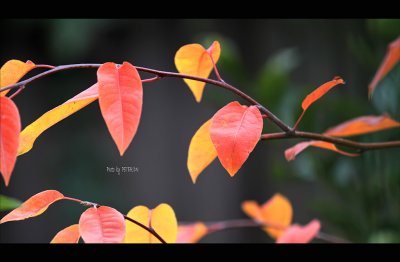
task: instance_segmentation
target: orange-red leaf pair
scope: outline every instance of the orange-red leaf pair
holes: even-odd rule
[[[125,234],[125,225],[124,216],[119,212],[113,208],[105,206],[101,206],[97,208],[92,207],[83,212],[80,218],[79,223],[79,233],[82,237],[85,243],[120,243],[123,241]]]
[[[0,88],[2,88],[16,83],[27,73],[34,68],[35,68],[35,64],[31,61],[24,62],[17,60],[10,60],[7,62],[1,67],[0,72]],[[6,90],[2,92],[0,92],[0,96],[4,96],[11,90]]]
[[[114,63],[109,62],[104,64],[98,69],[97,74],[99,89],[99,101],[101,112],[110,133],[117,146],[121,156],[123,155],[136,133],[139,124],[142,108],[143,92],[141,79],[135,67],[126,61],[119,67]]]
[[[8,214],[0,220],[0,224],[5,222],[23,220],[28,218],[37,216],[43,213],[49,206],[55,202],[64,198],[64,195],[59,192],[55,190],[46,190],[35,195],[30,198],[26,201],[19,207],[15,209]]]
[[[255,147],[260,138],[263,126],[262,116],[257,107],[253,106],[248,107],[240,105],[237,101],[230,103],[221,109],[209,120],[200,127],[192,138],[189,146],[187,164],[188,169],[194,184],[197,178],[204,169],[218,156],[221,163],[231,176],[234,176],[241,167]]]
[[[252,152],[259,140],[263,129],[263,120],[259,109],[255,106],[242,106],[236,101],[230,103],[221,109],[213,116],[210,131],[210,136],[218,155],[218,157],[221,163],[231,176],[234,176],[248,158],[250,153]]]
[[[184,225],[179,225],[178,230],[177,243],[196,243],[207,234],[208,230],[205,224],[200,222]]]
[[[214,41],[212,45],[206,50],[202,45],[198,44],[189,44],[182,47],[178,50],[175,56],[175,64],[177,69],[180,73],[204,78],[208,78],[209,75],[213,69],[214,63],[216,64],[220,56],[220,45],[218,41]],[[206,83],[188,79],[184,79],[184,82],[188,85],[192,92],[197,102],[201,102],[202,95],[204,88],[205,84]]]
[[[153,229],[168,243],[175,243],[177,238],[178,226],[176,217],[174,211],[170,205],[164,203],[159,205],[155,209],[150,209],[144,206],[137,206],[130,210],[127,216],[148,227]],[[126,223],[126,233],[124,243],[160,243],[160,241],[153,235],[144,229],[133,223],[127,220]]]
[[[9,184],[10,178],[16,162],[17,157],[17,153],[19,145],[19,136],[21,128],[21,124],[19,112],[17,107],[12,100],[6,97],[0,97],[0,171],[5,182],[6,187]]]
[[[307,243],[311,241],[319,232],[321,226],[319,220],[314,219],[306,225],[305,226],[301,226],[297,224],[295,224],[286,229],[277,240],[276,243]]]
[[[19,140],[19,145],[18,154],[20,155],[26,153],[32,149],[34,143],[39,136],[46,130],[52,126],[57,123],[76,112],[88,105],[94,101],[98,98],[98,85],[94,84],[89,88],[85,90],[69,100],[53,109],[48,111],[28,126],[21,132]]]
[[[244,201],[242,204],[242,210],[250,217],[256,221],[267,226],[263,228],[271,237],[276,238],[280,237],[286,228],[291,224],[293,212],[292,206],[289,200],[285,197],[280,194],[275,194],[272,198],[262,205],[260,206],[254,201]]]
[[[376,132],[387,129],[393,128],[400,127],[400,123],[392,119],[387,115],[380,116],[364,116],[355,118],[345,122],[337,126],[330,128],[323,134],[332,136],[343,137],[366,134],[367,133]],[[294,160],[296,156],[308,147],[312,146],[335,151],[341,154],[349,156],[357,156],[360,154],[350,153],[340,150],[332,143],[321,141],[307,141],[299,143],[285,151],[285,158],[289,161]]]
[[[385,57],[382,62],[373,79],[368,88],[368,93],[369,97],[372,97],[372,95],[378,84],[387,74],[400,60],[400,37],[399,37],[391,43],[389,44],[387,52]]]
[[[64,229],[57,233],[50,243],[54,244],[61,243],[78,243],[80,236],[79,230],[79,226],[78,224],[74,224]]]

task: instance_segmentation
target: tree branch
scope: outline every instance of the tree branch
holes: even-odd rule
[[[297,131],[293,131],[292,133],[280,132],[278,133],[262,134],[260,140],[288,139],[291,138],[304,138],[316,140],[324,141],[340,145],[347,146],[352,148],[359,149],[361,153],[368,150],[384,149],[389,148],[393,148],[400,147],[400,141],[377,142],[373,142],[367,143],[357,142],[350,140],[342,138],[329,136],[321,134],[309,132]]]
[[[172,72],[163,71],[151,69],[143,67],[135,66],[138,71],[150,73],[155,75],[161,78],[166,77],[186,79],[189,79],[207,83],[216,86],[226,89],[242,98],[252,104],[258,106],[261,112],[268,116],[268,119],[277,125],[283,131],[288,132],[292,129],[283,122],[271,112],[254,99],[245,93],[241,91],[235,87],[225,82],[216,80],[189,75]],[[101,64],[72,64],[68,65],[62,65],[46,71],[18,83],[0,89],[0,92],[11,89],[20,87],[25,86],[34,81],[57,72],[74,69],[85,68],[97,68],[101,66]]]
[[[223,81],[205,78],[172,72],[162,71],[143,67],[135,66],[138,71],[149,73],[156,75],[156,77],[144,80],[144,82],[150,82],[158,80],[165,77],[188,79],[199,81],[223,88],[237,95],[252,104],[257,106],[265,118],[269,119],[271,121],[283,131],[279,133],[263,134],[261,140],[283,139],[292,138],[305,138],[329,142],[336,144],[358,149],[361,153],[368,150],[372,150],[389,148],[400,147],[400,141],[379,142],[371,143],[361,143],[346,139],[328,136],[321,134],[313,133],[309,132],[297,131],[286,124],[266,108],[253,98],[235,87]],[[15,88],[21,88],[29,84],[34,81],[57,72],[74,69],[85,68],[97,68],[101,66],[101,64],[72,64],[68,65],[63,65],[55,67],[45,65],[48,68],[53,68],[18,83],[0,89],[0,92]],[[17,91],[13,96],[19,92]]]
[[[248,219],[237,219],[233,220],[230,220],[206,223],[207,229],[208,229],[207,234],[211,234],[220,231],[230,229],[242,228],[257,227],[267,227],[285,230],[283,229],[287,228],[280,225],[269,223],[260,223],[256,221]],[[336,243],[351,243],[348,240],[322,232],[320,232],[314,237],[327,242]]]

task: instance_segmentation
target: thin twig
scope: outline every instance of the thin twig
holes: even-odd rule
[[[125,215],[124,214],[124,218],[129,221],[139,226],[147,231],[157,238],[161,243],[166,244],[168,243],[152,228],[150,228],[131,218]]]
[[[207,83],[216,86],[226,89],[234,93],[250,103],[258,106],[261,112],[267,115],[269,120],[276,124],[283,131],[288,132],[292,129],[283,122],[271,112],[263,106],[253,98],[248,95],[235,87],[227,83],[216,80],[189,75],[172,72],[163,71],[151,69],[143,67],[135,66],[138,71],[150,73],[154,74],[160,77],[168,77],[194,80]],[[97,68],[101,66],[101,64],[72,64],[68,65],[62,65],[41,73],[30,78],[15,84],[0,89],[0,92],[11,89],[19,87],[23,85],[27,85],[32,82],[54,73],[67,70],[82,68]]]
[[[290,134],[283,132],[266,134],[262,134],[260,139],[263,140],[286,139],[293,138],[304,138],[316,140],[324,141],[340,145],[346,146],[357,149],[361,149],[359,153],[369,150],[392,148],[400,147],[400,141],[376,142],[365,143],[352,141],[347,139],[320,134],[316,133],[299,131],[295,131]]]
[[[210,222],[206,223],[207,229],[207,234],[210,234],[225,230],[232,229],[242,228],[259,227],[266,227],[283,230],[288,228],[277,224],[267,223],[263,223],[259,222],[249,219],[236,219],[234,220],[228,220],[224,221]],[[351,243],[348,240],[322,232],[320,232],[314,237],[323,240],[327,242],[336,243]]]

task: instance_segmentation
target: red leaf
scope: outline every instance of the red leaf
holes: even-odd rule
[[[310,105],[319,99],[324,95],[331,89],[337,85],[340,84],[345,84],[345,83],[342,78],[338,77],[335,77],[334,79],[322,85],[315,90],[311,93],[303,100],[302,104],[302,108],[305,112],[307,110]]]
[[[369,97],[371,97],[377,85],[387,74],[399,61],[400,59],[400,37],[397,38],[397,39],[390,44],[389,43],[388,49],[386,55],[381,64],[373,79],[368,88],[368,93]]]
[[[287,161],[291,161],[295,159],[296,156],[308,147],[310,146],[317,147],[329,150],[334,151],[341,154],[352,157],[359,156],[359,154],[346,152],[339,149],[335,146],[335,144],[323,141],[305,141],[307,142],[303,142],[299,143],[292,147],[285,150],[285,157]]]
[[[104,64],[98,69],[97,74],[99,89],[99,101],[101,112],[111,135],[117,146],[121,156],[123,155],[136,133],[139,124],[142,108],[142,99],[143,95],[142,84],[140,77],[135,67],[126,61],[118,68],[115,63],[108,62]]]
[[[21,128],[20,118],[17,106],[16,106],[12,100],[6,97],[0,97],[0,120],[1,124],[0,133],[0,171],[3,177],[6,186],[8,186],[9,182],[17,157],[17,153],[19,145],[19,136]]]
[[[257,144],[260,138],[263,127],[263,122],[261,114],[256,106],[251,106],[249,107],[240,105],[237,101],[230,103],[221,109],[213,116],[210,131],[211,139],[217,151],[219,160],[223,166],[228,172],[233,177],[246,160]]]
[[[125,234],[125,225],[124,216],[119,212],[113,208],[105,206],[102,206],[98,208],[93,207],[88,209],[84,212],[82,214],[79,221],[79,231],[82,238],[86,243],[119,243],[123,241]]]
[[[363,134],[380,131],[386,129],[397,127],[400,127],[400,123],[392,119],[387,115],[383,115],[381,116],[363,116],[352,119],[345,122],[329,129],[324,133],[326,135],[342,137],[358,135]]]
[[[37,216],[43,213],[49,206],[55,202],[64,198],[64,195],[59,192],[55,190],[46,190],[35,195],[30,198],[26,201],[19,207],[15,209],[8,214],[0,220],[0,224],[5,222],[23,220],[28,218]]]
[[[297,224],[295,224],[286,229],[282,235],[277,239],[276,243],[307,243],[311,241],[319,232],[320,228],[320,224],[319,220],[314,219],[309,223],[305,226],[301,226]]]
[[[78,224],[74,224],[64,229],[57,233],[55,237],[51,240],[51,243],[55,244],[58,243],[78,243],[80,237],[79,230],[79,226]]]

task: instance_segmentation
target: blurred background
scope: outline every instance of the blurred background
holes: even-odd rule
[[[124,156],[120,156],[103,120],[97,101],[47,130],[38,138],[30,152],[19,157],[8,188],[0,182],[0,193],[23,201],[42,190],[55,189],[69,196],[108,205],[126,213],[134,206],[142,204],[152,208],[165,201],[173,207],[179,221],[214,221],[246,217],[239,206],[243,200],[255,200],[262,203],[278,192],[288,197],[294,208],[294,221],[303,225],[313,218],[321,219],[322,231],[357,242],[400,242],[400,188],[399,149],[369,152],[356,159],[311,147],[290,163],[284,159],[284,150],[299,141],[293,140],[260,142],[236,176],[231,179],[217,159],[201,175],[196,184],[192,183],[186,167],[187,153],[190,140],[198,128],[218,110],[230,101],[246,102],[224,90],[207,85],[201,103],[197,104],[189,89],[181,79],[164,79],[159,82],[144,84],[144,98],[143,111],[137,134]],[[344,78],[346,85],[337,87],[308,110],[300,126],[301,130],[319,132],[354,117],[386,112],[400,121],[400,65],[398,64],[378,86],[372,100],[368,100],[367,87],[385,54],[387,45],[400,35],[400,20],[209,20],[112,20],[51,19],[47,20],[0,20],[0,27],[5,38],[0,43],[0,64],[12,59],[31,60],[38,64],[58,65],[76,63],[130,62],[134,65],[175,72],[174,53],[183,45],[196,42],[208,46],[214,40],[220,40],[222,52],[218,67],[223,79],[253,96],[291,126],[301,112],[301,101],[309,92],[337,75]],[[34,82],[14,99],[20,110],[23,128],[44,113],[62,103],[96,82],[96,69],[80,69],[62,72]],[[53,205],[41,216],[29,220],[0,224],[0,242],[49,242],[58,231],[79,221],[79,217],[84,208],[72,202],[60,201]],[[228,230],[206,236],[201,242],[207,243],[222,242],[272,242],[268,235],[256,228]],[[358,141],[373,141],[398,140],[400,136],[397,129],[354,138]],[[129,166],[138,168],[138,172],[118,175],[107,172],[107,167]],[[266,121],[264,132],[277,132],[276,128]],[[41,71],[37,69],[26,77]]]

